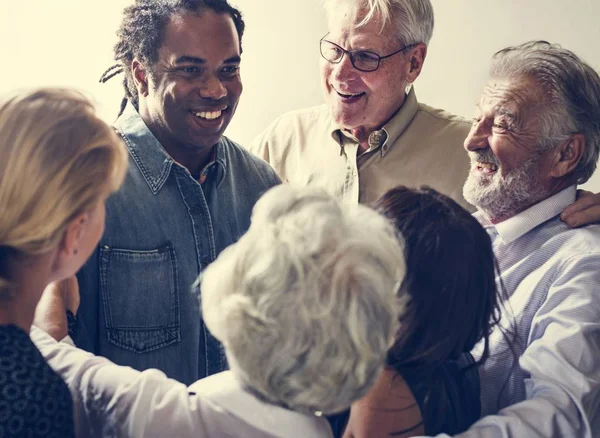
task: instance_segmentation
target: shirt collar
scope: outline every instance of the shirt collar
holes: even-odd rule
[[[414,89],[413,86],[405,97],[404,103],[396,113],[382,128],[371,133],[369,137],[370,152],[379,148],[382,156],[385,156],[392,146],[411,123],[418,110],[418,103]],[[342,129],[332,121],[330,129],[332,138],[342,146],[343,141],[342,137],[348,138],[357,143],[357,139],[348,132]]]
[[[572,185],[561,191],[541,201],[524,211],[504,221],[494,225],[482,211],[478,211],[473,215],[485,229],[493,228],[504,243],[511,243],[524,235],[539,225],[557,216],[568,206],[576,200],[576,185]]]
[[[195,392],[202,399],[209,400],[253,427],[269,434],[275,435],[277,431],[285,431],[290,438],[303,438],[307,436],[331,436],[331,430],[325,418],[307,415],[263,402],[245,390],[235,375],[232,371],[225,371],[200,380],[189,387],[189,391]]]
[[[168,154],[154,135],[147,126],[133,105],[129,101],[123,112],[116,121],[114,125],[127,147],[133,160],[139,168],[146,182],[153,193],[158,193],[166,181],[174,164],[179,165]],[[218,185],[222,180],[226,170],[226,157],[222,138],[215,146],[216,150],[214,162],[221,166],[221,170],[218,174]]]

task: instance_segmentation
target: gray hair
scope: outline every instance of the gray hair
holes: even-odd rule
[[[539,114],[542,132],[540,142],[544,147],[554,147],[566,140],[574,133],[584,134],[586,141],[586,148],[574,172],[579,184],[585,183],[595,171],[600,151],[600,77],[596,71],[572,52],[556,44],[551,44],[545,41],[530,41],[519,46],[509,47],[499,51],[493,56],[490,71],[491,77],[506,78],[533,77],[543,90],[548,100],[543,112]]]
[[[268,191],[255,206],[249,231],[235,244],[226,249],[205,271],[201,278],[203,318],[212,333],[224,345],[231,369],[246,387],[265,401],[305,413],[334,413],[344,409],[367,392],[379,373],[396,334],[401,300],[396,293],[406,272],[402,244],[392,226],[384,217],[365,206],[345,204],[316,189],[298,189],[285,184]]]
[[[335,5],[343,1],[354,4],[356,8],[364,10],[366,13],[358,26],[363,26],[375,19],[380,19],[383,26],[390,24],[397,30],[397,36],[400,43],[407,45],[422,43],[428,45],[433,33],[434,23],[434,15],[432,6],[430,0],[322,0],[324,6],[330,15],[335,13]]]

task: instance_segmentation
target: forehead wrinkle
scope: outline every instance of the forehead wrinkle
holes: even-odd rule
[[[489,82],[484,88],[479,106],[481,108],[486,107],[493,112],[499,115],[510,118],[513,120],[524,120],[524,114],[530,113],[542,104],[536,93],[531,90],[521,80],[515,84],[515,82]]]

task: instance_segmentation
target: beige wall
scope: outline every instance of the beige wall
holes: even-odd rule
[[[499,2],[488,0],[432,0],[436,15],[436,26],[423,73],[415,85],[420,101],[469,117],[486,75],[488,61],[493,52],[505,46],[536,38],[557,42],[574,51],[596,68],[600,68],[600,27],[597,23],[600,12],[600,0],[506,0]],[[111,63],[114,34],[119,22],[121,10],[130,0],[36,0],[22,1],[0,0],[0,90],[37,85],[69,85],[88,90],[101,105],[103,115],[109,120],[116,114],[121,94],[119,77],[102,86],[97,83],[98,77]],[[325,17],[318,0],[232,0],[243,12],[247,23],[242,70],[245,89],[235,118],[228,130],[228,136],[245,144],[277,116],[287,110],[322,103],[318,69],[318,40],[326,31]],[[600,192],[600,171],[587,187]]]

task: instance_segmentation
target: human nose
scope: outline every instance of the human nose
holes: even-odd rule
[[[489,129],[488,124],[484,119],[479,120],[475,120],[472,125],[471,129],[467,137],[464,142],[464,148],[468,151],[474,151],[479,149],[483,149],[489,147],[488,136],[489,138]]]
[[[334,78],[338,81],[344,81],[358,76],[357,70],[354,67],[351,61],[350,54],[348,53],[344,53],[340,61],[336,64],[334,64],[333,69]]]
[[[206,76],[202,82],[200,89],[200,93],[202,97],[217,100],[224,98],[227,94],[227,90],[217,75],[212,74]]]

